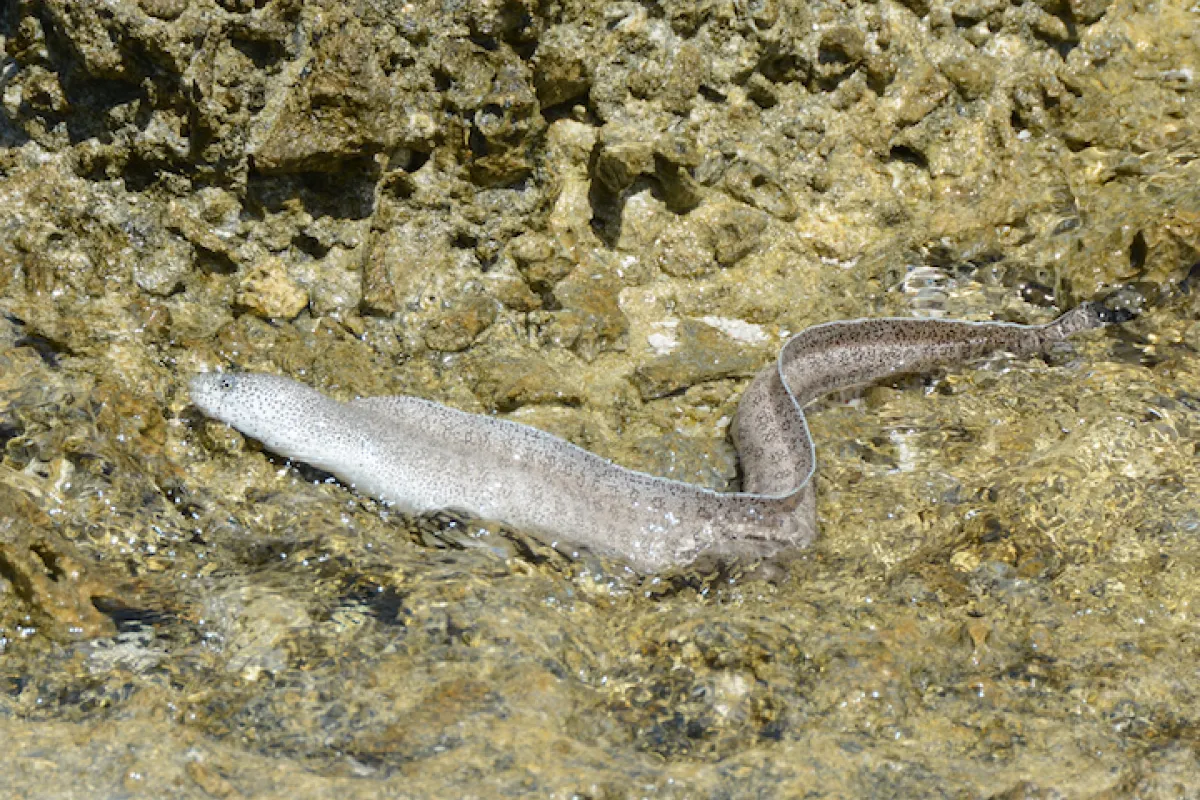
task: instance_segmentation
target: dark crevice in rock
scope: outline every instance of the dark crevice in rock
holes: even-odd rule
[[[255,213],[276,213],[284,210],[287,203],[299,198],[306,211],[314,217],[330,217],[338,219],[365,219],[375,211],[375,187],[379,178],[378,166],[371,159],[363,158],[343,163],[337,171],[325,172],[311,171],[275,175],[251,174],[246,187],[246,208]]]
[[[127,190],[133,192],[141,192],[151,189],[160,183],[169,172],[162,163],[155,163],[137,156],[131,156],[121,171],[121,177]],[[102,162],[97,162],[90,171],[94,174],[98,171],[103,170],[106,165]]]
[[[429,160],[431,156],[431,152],[419,151],[412,151],[406,164],[401,168],[408,173],[414,173],[421,169]]]
[[[230,40],[230,44],[254,63],[257,68],[264,69],[286,58],[287,52],[281,42],[264,39],[255,39],[235,37]]]
[[[1033,36],[1053,48],[1064,61],[1079,44],[1078,29],[1068,10],[1051,15],[1063,22],[1067,33],[1067,38],[1061,38],[1034,27],[1032,31]]]
[[[0,420],[0,449],[4,448],[8,442],[24,433],[24,429],[20,425]]]
[[[478,238],[466,232],[458,231],[453,236],[451,242],[451,246],[461,249],[472,250],[478,245]]]
[[[13,344],[17,347],[28,347],[34,350],[45,364],[53,368],[59,368],[59,356],[64,355],[73,355],[68,347],[64,344],[36,334],[32,334],[21,337]]]
[[[619,238],[620,233],[621,209],[623,204],[621,195],[608,189],[600,180],[591,181],[589,192],[589,201],[592,211],[591,228],[606,246],[612,247]]]
[[[890,149],[888,159],[891,161],[895,161],[912,164],[922,169],[928,169],[928,162],[924,154],[915,149],[905,145],[895,145]]]
[[[1144,235],[1142,231],[1138,231],[1134,236],[1129,247],[1129,259],[1131,268],[1136,272],[1141,272],[1145,267],[1148,251],[1147,243]]]
[[[469,37],[469,41],[486,51],[493,52],[499,49],[499,44],[495,37],[483,35],[473,35]]]
[[[195,265],[198,270],[203,273],[221,275],[232,275],[237,273],[239,267],[228,254],[205,249],[201,244],[192,243],[196,248],[196,258]]]
[[[119,633],[137,632],[174,621],[174,616],[164,610],[129,607],[112,598],[98,596],[91,599],[92,605],[111,620]]]
[[[317,259],[323,258],[329,251],[329,247],[313,236],[304,233],[300,233],[292,238],[292,244],[299,250]]]
[[[544,120],[549,124],[562,119],[570,119],[576,116],[575,108],[581,107],[585,109],[588,117],[594,117],[594,112],[589,103],[587,93],[575,96],[564,101],[541,109],[541,114]]]
[[[389,586],[365,579],[361,579],[349,585],[340,599],[342,607],[360,606],[366,608],[370,614],[384,624],[395,625],[402,625],[405,618],[411,617],[411,611],[406,608],[405,602],[409,595]]]

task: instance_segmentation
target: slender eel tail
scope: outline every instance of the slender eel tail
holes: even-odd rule
[[[1132,312],[1123,309],[1113,310],[1097,302],[1085,302],[1065,313],[1044,327],[1048,341],[1064,340],[1077,333],[1110,325],[1127,322],[1135,316]]]
[[[1109,309],[1098,303],[1083,303],[1046,325],[1024,325],[1011,323],[892,318],[839,321],[810,327],[790,339],[781,349],[777,363],[759,373],[743,395],[733,431],[742,460],[743,491],[773,495],[787,494],[804,486],[815,468],[813,447],[801,409],[807,403],[824,394],[900,373],[913,373],[951,366],[1005,350],[1019,356],[1033,355],[1077,333],[1128,320],[1133,314]]]

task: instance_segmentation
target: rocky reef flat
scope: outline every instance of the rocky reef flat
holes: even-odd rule
[[[13,0],[0,11],[0,732],[5,748],[0,787],[12,797],[921,797],[1020,798],[1183,797],[1200,785],[1200,626],[1196,621],[1200,567],[1200,12],[1192,1],[1012,0],[579,2],[366,0]],[[999,358],[943,373],[888,381],[812,408],[821,537],[814,548],[768,568],[740,563],[639,578],[618,561],[556,549],[518,531],[451,513],[405,517],[278,459],[189,405],[186,382],[198,370],[239,369],[290,374],[338,397],[406,393],[539,426],[629,467],[722,490],[738,488],[736,453],[725,435],[742,389],[792,332],[828,320],[886,315],[1043,322],[1088,299],[1138,315],[1029,362]]]

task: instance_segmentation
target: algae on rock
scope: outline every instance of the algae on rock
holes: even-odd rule
[[[48,766],[96,796],[177,793],[443,795],[478,785],[497,795],[722,795],[1138,794],[1159,797],[1196,784],[1196,469],[1200,228],[1198,14],[1185,2],[944,0],[859,3],[446,3],[427,0],[15,0],[0,11],[0,711],[14,792],[42,792]],[[628,465],[726,490],[738,484],[726,431],[742,386],[792,332],[833,318],[917,314],[1039,322],[1082,300],[1100,298],[1144,312],[1141,319],[1030,363],[994,362],[919,381],[898,379],[813,414],[823,539],[770,585],[732,568],[634,581],[617,565],[447,512],[410,520],[273,459],[188,408],[186,377],[203,369],[255,369],[297,375],[338,396],[408,393],[536,424]]]

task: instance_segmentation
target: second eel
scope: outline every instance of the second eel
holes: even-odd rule
[[[741,398],[732,430],[743,477],[742,492],[724,493],[627,469],[539,429],[491,417],[467,413],[410,396],[371,397],[342,403],[294,380],[265,374],[204,373],[191,381],[191,399],[204,413],[263,443],[271,451],[327,471],[354,489],[409,512],[452,509],[504,522],[553,542],[583,546],[601,554],[618,557],[642,574],[685,565],[701,557],[767,556],[782,550],[808,547],[817,535],[813,479],[816,458],[802,407],[823,394],[898,373],[922,372],[1005,350],[1019,356],[1034,354],[1076,333],[1122,320],[1100,304],[1084,303],[1046,325],[885,318],[830,322],[805,329],[784,343],[776,362],[758,373]]]

